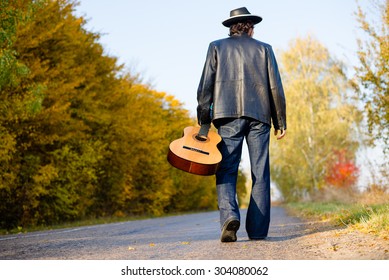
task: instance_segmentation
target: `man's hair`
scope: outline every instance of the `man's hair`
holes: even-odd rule
[[[254,24],[250,21],[244,21],[246,22],[241,22],[234,24],[230,26],[230,31],[229,36],[235,35],[237,34],[239,35],[243,33],[248,33],[250,29],[254,27]]]

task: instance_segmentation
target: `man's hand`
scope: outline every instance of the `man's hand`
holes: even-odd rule
[[[286,134],[286,130],[282,130],[282,129],[280,130],[276,130],[274,131],[274,135],[277,136],[277,139],[278,140],[282,139]],[[277,135],[278,133],[278,131],[280,131],[280,135],[278,137]]]

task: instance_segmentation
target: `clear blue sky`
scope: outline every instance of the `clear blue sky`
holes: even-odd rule
[[[354,14],[357,10],[358,3],[354,0],[274,0],[270,1],[260,0],[194,0],[190,1],[176,0],[79,0],[80,4],[77,8],[77,15],[82,16],[88,20],[87,29],[94,32],[102,33],[101,42],[107,54],[118,58],[120,63],[124,63],[132,72],[139,72],[145,83],[151,83],[154,89],[174,95],[194,117],[197,104],[196,92],[209,42],[228,36],[228,30],[220,23],[229,17],[230,9],[246,6],[252,14],[257,14],[264,20],[256,26],[254,38],[272,45],[276,54],[283,50],[287,50],[289,42],[293,39],[311,34],[316,37],[330,52],[334,56],[348,64],[350,70],[356,65],[357,37],[360,31]],[[369,1],[364,0],[359,3],[364,11],[369,11]],[[247,151],[245,147],[242,164],[244,168],[248,168]]]
[[[173,0],[143,0],[139,1],[131,0],[80,0],[80,4],[77,9],[77,14],[82,15],[88,20],[87,29],[96,32],[103,33],[101,40],[107,54],[118,57],[119,61],[134,71],[140,72],[145,82],[150,82],[156,90],[171,94],[184,103],[185,107],[194,115],[196,106],[196,92],[207,49],[209,42],[227,36],[229,30],[220,23],[229,16],[230,10],[243,6],[247,7],[251,13],[263,16],[263,21],[256,26],[254,38],[271,44],[277,53],[288,48],[288,43],[294,38],[312,34],[338,58],[350,64],[355,63],[357,23],[354,14],[357,8],[356,0],[329,0],[325,1],[313,0],[274,0],[270,1],[258,0],[244,0],[240,1],[226,0],[195,0],[191,1]],[[360,1],[364,4],[369,1]]]

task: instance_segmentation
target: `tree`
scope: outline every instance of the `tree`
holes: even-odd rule
[[[373,184],[381,185],[384,190],[387,187],[385,183],[389,177],[389,162],[388,158],[389,150],[389,88],[388,90],[389,79],[389,1],[371,1],[371,9],[368,11],[363,11],[359,6],[356,17],[364,34],[364,38],[358,40],[359,49],[358,54],[360,65],[355,67],[356,73],[356,80],[355,87],[358,91],[360,97],[364,104],[368,127],[368,141],[369,145],[383,144],[383,161],[379,167],[378,176],[374,174]]]
[[[359,7],[356,15],[361,29],[367,37],[367,40],[359,39],[358,44],[359,48],[358,55],[360,66],[355,67],[356,73],[356,77],[361,86],[357,86],[359,90],[361,99],[363,100],[368,122],[369,132],[372,133],[375,140],[382,140],[385,145],[384,151],[387,155],[389,151],[389,61],[389,0],[372,1],[373,7],[373,14],[378,21],[369,20],[369,16]]]
[[[18,54],[15,50],[14,47],[18,25],[24,25],[28,23],[30,4],[22,2],[14,3],[17,5],[9,5],[9,1],[1,1],[0,4],[0,202],[0,228],[7,224],[12,223],[17,207],[13,198],[14,191],[12,187],[17,181],[17,175],[15,171],[19,168],[14,164],[13,159],[17,151],[17,134],[7,128],[17,120],[21,121],[28,116],[30,100],[26,95],[12,95],[11,92],[14,88],[19,86],[21,82],[29,73],[29,68],[17,58]]]
[[[83,116],[87,115],[86,109],[78,106],[82,97],[84,105],[89,100],[89,105],[102,103],[104,97],[92,87],[100,82],[107,87],[115,78],[116,60],[102,55],[102,47],[95,43],[96,38],[94,34],[84,32],[82,28],[83,21],[72,16],[73,4],[66,1],[36,1],[18,0],[4,2],[8,11],[17,11],[29,19],[24,22],[17,20],[12,43],[12,51],[16,54],[20,64],[26,65],[28,72],[15,83],[1,89],[1,97],[4,108],[1,124],[5,131],[14,137],[14,151],[8,163],[8,170],[16,180],[3,185],[8,206],[2,214],[12,216],[13,222],[7,225],[48,224],[84,216],[93,202],[92,197],[96,189],[96,166],[102,155],[104,143],[91,137],[88,124]],[[7,13],[15,20],[13,14]]]
[[[360,66],[355,68],[357,73],[357,78],[361,84],[360,95],[365,104],[365,110],[367,113],[368,124],[370,132],[373,132],[375,139],[383,140],[386,146],[385,152],[388,153],[389,139],[389,45],[389,0],[378,2],[373,2],[374,8],[379,14],[377,18],[381,20],[377,23],[368,21],[368,16],[362,11],[361,7],[358,7],[357,18],[361,28],[367,36],[366,42],[359,38],[358,43],[359,48],[358,55]],[[374,24],[379,24],[382,26],[374,26]]]
[[[296,200],[309,195],[322,188],[326,184],[325,179],[327,172],[328,162],[333,158],[334,150],[347,149],[350,153],[350,158],[354,158],[358,144],[354,139],[353,129],[360,121],[360,115],[353,101],[348,93],[350,85],[344,73],[342,64],[333,58],[325,47],[313,37],[309,36],[291,41],[289,50],[285,51],[281,54],[281,68],[287,101],[288,136],[286,140],[271,144],[272,154],[271,164],[272,178],[286,200]]]
[[[354,160],[348,158],[349,154],[347,150],[334,150],[334,156],[332,160],[328,163],[329,165],[327,169],[327,174],[325,178],[326,183],[331,186],[341,189],[348,189],[355,185],[358,178],[359,169],[355,164]]]
[[[179,137],[184,127],[195,123],[179,101],[165,93],[156,91],[141,83],[137,75],[125,72],[114,57],[107,56],[98,40],[100,35],[87,31],[84,27],[85,21],[73,15],[75,2],[70,0],[15,0],[1,1],[0,18],[0,210],[0,228],[36,225],[46,225],[89,217],[134,215],[147,214],[160,215],[166,212],[216,208],[213,178],[197,177],[175,170],[168,164],[166,158],[169,142]]]

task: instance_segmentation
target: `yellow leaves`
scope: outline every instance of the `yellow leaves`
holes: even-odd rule
[[[16,151],[16,139],[15,135],[9,134],[1,125],[0,128],[0,162],[3,161],[8,161],[12,158],[12,154]]]
[[[163,98],[167,95],[166,94],[165,92],[161,92],[153,90],[152,89],[151,94],[157,99],[161,99],[159,100],[165,99]]]
[[[166,101],[167,101],[172,109],[177,109],[179,107],[181,108],[183,104],[179,100],[175,99],[175,97],[171,95],[166,95],[168,96],[165,96]]]
[[[340,247],[339,246],[338,244],[331,244],[330,250],[334,251],[334,252],[338,251]]]
[[[42,5],[35,1],[31,1],[32,9],[28,20],[9,31],[13,41],[8,50],[17,71],[10,70],[4,78],[8,80],[0,83],[1,109],[4,113],[0,118],[0,140],[3,144],[0,154],[0,186],[9,189],[15,189],[12,197],[4,196],[5,192],[0,193],[0,201],[7,200],[7,204],[0,204],[0,217],[5,213],[13,219],[9,224],[33,225],[39,223],[57,223],[63,220],[83,218],[88,215],[95,216],[113,215],[118,216],[151,214],[160,215],[178,210],[215,209],[216,203],[213,178],[195,178],[172,169],[166,161],[166,154],[169,142],[182,134],[183,128],[193,123],[180,101],[170,94],[154,90],[147,85],[139,84],[139,78],[121,72],[116,58],[105,56],[103,48],[98,41],[99,35],[83,29],[84,19],[75,17],[72,13],[73,1],[62,1],[45,1]],[[5,3],[15,9],[15,2],[9,1]],[[13,205],[14,213],[8,213],[9,205]],[[152,248],[157,245],[151,242],[148,247]],[[181,194],[191,197],[190,202]],[[190,245],[185,240],[181,245]],[[22,215],[17,209],[24,209]]]
[[[49,165],[41,166],[39,169],[39,170],[36,175],[33,176],[33,179],[35,183],[41,186],[47,186],[54,180],[58,177],[58,171],[56,167],[51,164],[47,164]]]
[[[74,22],[75,24],[80,26],[84,24],[85,22],[84,18],[82,17],[75,19]]]
[[[360,65],[356,69],[357,89],[359,89],[359,95],[364,103],[364,111],[367,112],[367,119],[369,134],[372,134],[372,139],[382,140],[384,145],[388,146],[389,140],[389,135],[387,132],[387,126],[389,119],[388,111],[389,109],[388,95],[389,85],[388,73],[389,45],[389,1],[382,1],[383,3],[378,4],[379,1],[370,7],[373,14],[379,15],[379,17],[374,19],[370,16],[367,17],[359,6],[356,18],[359,22],[360,27],[364,32],[364,38],[358,40],[358,57]]]
[[[342,63],[332,58],[328,50],[312,36],[294,39],[290,45],[290,49],[282,53],[281,60],[284,88],[287,98],[287,107],[293,109],[287,110],[288,128],[291,132],[287,141],[280,143],[271,142],[272,165],[273,177],[281,189],[284,198],[290,196],[298,196],[321,188],[325,183],[324,177],[326,173],[327,163],[330,159],[333,152],[333,147],[342,148],[349,147],[350,154],[354,154],[357,148],[350,132],[360,119],[356,113],[358,110],[355,103],[348,97],[349,84],[342,70]]]

